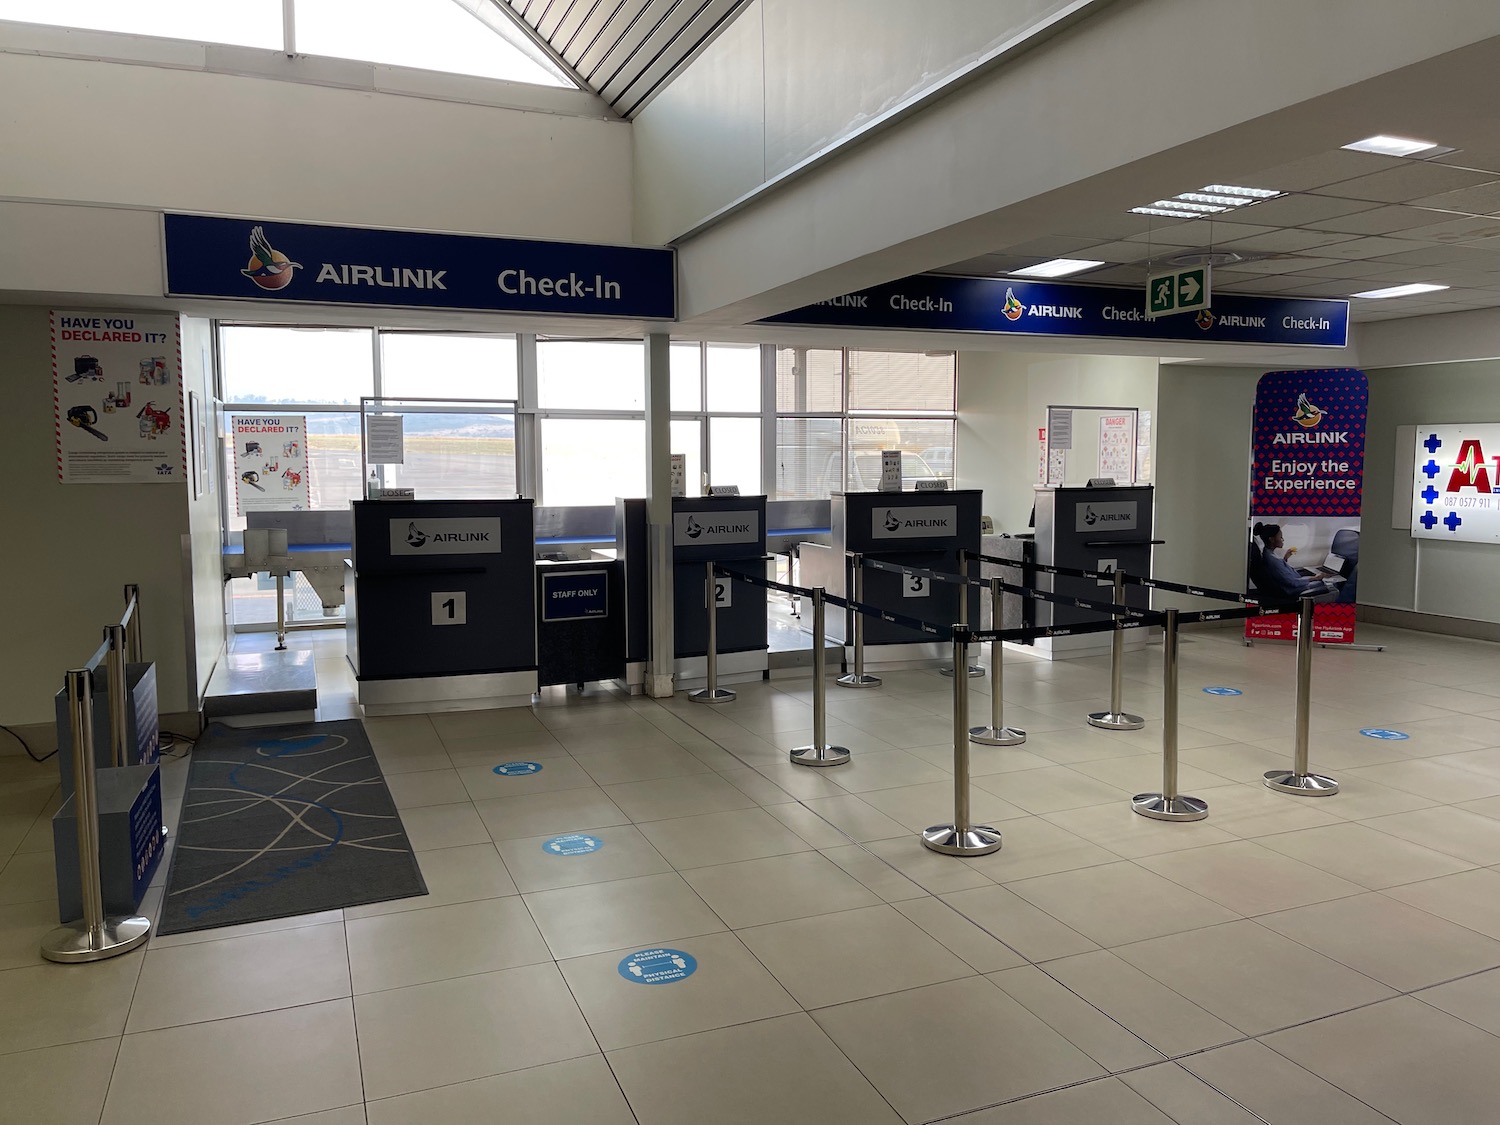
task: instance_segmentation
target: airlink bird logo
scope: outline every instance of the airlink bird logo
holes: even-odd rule
[[[271,246],[261,225],[252,228],[249,239],[251,254],[246,267],[239,272],[263,290],[273,291],[285,288],[291,281],[300,264],[292,261],[285,255]]]
[[[422,531],[417,526],[413,521],[409,525],[406,540],[411,547],[415,548],[419,548],[425,545],[428,540],[428,536]]]
[[[1014,294],[1013,289],[1008,286],[1005,300],[1001,311],[1008,320],[1015,321],[1019,319],[1025,311],[1025,306]]]
[[[1309,402],[1305,393],[1300,393],[1293,416],[1294,422],[1305,429],[1311,429],[1317,427],[1327,413],[1321,408]]]
[[[702,535],[704,528],[694,518],[690,517],[686,526],[686,535],[692,539],[697,539]]]
[[[1215,316],[1210,309],[1202,309],[1196,318],[1195,322],[1200,329],[1207,331],[1212,328],[1216,320]]]
[[[900,520],[893,511],[887,510],[883,523],[886,531],[898,531],[901,525]]]

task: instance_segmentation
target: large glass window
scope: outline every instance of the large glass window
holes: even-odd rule
[[[703,409],[702,361],[702,346],[697,343],[677,343],[670,346],[670,409],[674,412],[698,413]]]
[[[374,394],[373,336],[370,329],[351,329],[227,326],[221,330],[223,390],[225,401],[235,403],[358,405],[360,397]]]
[[[743,495],[758,494],[762,491],[762,456],[761,443],[762,423],[760,417],[720,417],[711,416],[709,420],[710,484],[715,486],[736,485]]]
[[[936,412],[953,413],[956,403],[956,365],[954,352],[886,352],[850,349],[848,353],[847,379],[850,411]]]
[[[842,452],[843,448],[843,419],[837,418],[779,417],[776,421],[776,460],[773,497],[785,500],[825,498],[843,488]]]
[[[403,424],[403,462],[372,467],[377,481],[384,487],[411,487],[421,499],[477,499],[510,498],[517,494],[515,411],[510,404],[487,410],[431,402],[406,403],[385,396],[380,405],[380,413],[400,414]]]
[[[512,336],[444,335],[382,331],[381,393],[388,397],[412,397],[490,400],[515,400],[518,390],[516,339]]]
[[[610,411],[644,411],[645,401],[644,346],[641,341],[618,341],[551,340],[537,342],[538,384],[538,405],[543,409]]]
[[[777,413],[793,414],[839,412],[845,410],[843,390],[844,353],[837,349],[782,348],[777,352]]]
[[[670,423],[671,453],[684,455],[684,495],[690,497],[702,495],[702,438],[703,424],[701,418],[687,419],[673,419]]]
[[[706,382],[708,411],[718,413],[759,413],[761,409],[761,362],[759,345],[731,345],[709,344],[706,349]]]
[[[0,19],[115,32],[274,49],[283,48],[282,0],[237,0],[233,2],[193,0],[0,0]]]
[[[613,504],[616,497],[644,497],[646,488],[646,436],[644,419],[545,417],[541,421],[542,502],[550,506],[595,505]]]

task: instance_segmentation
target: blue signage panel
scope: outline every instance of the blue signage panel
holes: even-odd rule
[[[588,834],[565,834],[548,839],[542,845],[542,850],[550,855],[571,856],[590,854],[604,847],[604,841]]]
[[[1146,320],[1144,287],[1138,289],[934,274],[920,274],[769,317],[761,323],[1102,338],[1342,347],[1348,342],[1348,301],[1331,299],[1280,298],[1215,293],[1212,310]]]
[[[674,983],[692,975],[697,969],[697,961],[691,954],[673,948],[652,948],[638,951],[622,959],[617,966],[617,971],[627,981],[651,985]]]
[[[553,622],[606,617],[608,613],[608,572],[604,570],[572,571],[553,573],[542,572],[541,580],[542,618],[544,622]]]
[[[167,295],[338,304],[660,319],[675,319],[675,258],[672,250],[357,228],[166,213],[164,220]]]

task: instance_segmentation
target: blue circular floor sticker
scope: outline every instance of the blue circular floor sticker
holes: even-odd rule
[[[1217,696],[1239,696],[1243,694],[1241,690],[1236,688],[1221,686],[1210,686],[1203,689],[1204,693]]]
[[[568,834],[554,837],[543,843],[542,850],[548,854],[562,856],[573,856],[589,854],[599,850],[604,846],[604,840],[585,834]]]
[[[493,768],[492,773],[503,776],[520,776],[534,774],[540,772],[543,768],[541,763],[520,761],[501,764]]]
[[[618,965],[618,973],[629,982],[654,985],[674,983],[692,975],[697,970],[697,961],[690,953],[670,948],[652,948],[638,951],[622,959]]]
[[[1400,731],[1382,728],[1363,728],[1359,731],[1363,736],[1384,740],[1409,740],[1409,734]]]

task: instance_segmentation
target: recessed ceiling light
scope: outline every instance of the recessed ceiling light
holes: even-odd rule
[[[1140,206],[1129,209],[1131,213],[1141,214],[1187,220],[1196,217],[1196,213],[1182,210],[1171,210],[1164,208],[1152,206]]]
[[[1255,201],[1246,197],[1239,197],[1215,193],[1201,192],[1189,192],[1180,194],[1174,199],[1193,202],[1214,204],[1230,208],[1242,207],[1250,204]]]
[[[1185,201],[1181,198],[1176,199],[1165,199],[1155,201],[1152,206],[1168,209],[1173,209],[1203,214],[1210,213],[1218,213],[1231,209],[1227,206]]]
[[[1065,276],[1102,266],[1105,262],[1099,261],[1064,258],[1058,258],[1009,272],[1014,276],[1052,278]]]
[[[1412,283],[1362,292],[1353,294],[1355,298],[1378,299],[1396,298],[1449,289],[1446,285],[1426,283]]]
[[[1388,135],[1376,135],[1341,147],[1345,149],[1395,157],[1409,157],[1439,147],[1437,143],[1417,139]]]
[[[1200,190],[1205,192],[1223,195],[1242,196],[1251,199],[1259,200],[1273,198],[1283,194],[1281,190],[1218,184],[1211,184]]]

